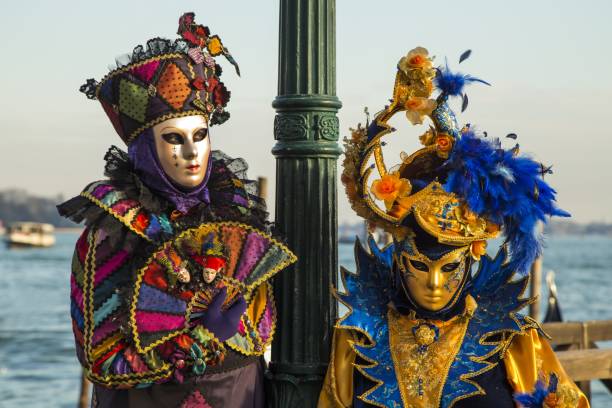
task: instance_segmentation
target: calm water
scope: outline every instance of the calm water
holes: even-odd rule
[[[80,372],[74,352],[69,316],[69,302],[68,279],[73,246],[78,234],[70,233],[57,234],[57,245],[50,249],[8,249],[0,245],[0,408],[61,407],[75,407],[77,398]],[[612,239],[597,237],[560,237],[549,239],[545,255],[544,270],[554,269],[557,273],[557,283],[565,320],[612,319],[612,309],[609,305],[609,281],[612,270]],[[594,399],[593,406],[599,408],[612,407],[612,396],[597,382],[593,382]],[[340,264],[354,271],[353,250],[352,245],[341,245],[340,250]]]

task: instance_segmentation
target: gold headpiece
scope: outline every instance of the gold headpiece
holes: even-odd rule
[[[411,51],[399,61],[391,104],[377,114],[371,123],[365,128],[360,125],[352,131],[351,139],[345,138],[345,156],[342,180],[353,209],[371,223],[389,232],[397,239],[403,239],[411,230],[405,221],[410,214],[421,228],[444,244],[464,246],[477,242],[476,247],[483,247],[480,242],[498,236],[499,226],[473,213],[462,200],[452,193],[445,191],[441,183],[445,176],[440,169],[443,163],[447,159],[460,132],[456,124],[454,115],[446,104],[447,95],[442,92],[435,100],[430,98],[434,90],[433,82],[436,72],[426,49],[419,47]],[[383,157],[382,147],[385,143],[380,140],[394,130],[387,122],[398,112],[405,112],[407,118],[413,125],[422,124],[425,117],[429,117],[434,125],[419,138],[424,147],[410,155],[402,155],[402,162],[388,170]],[[381,177],[370,183],[370,178],[375,169]],[[414,185],[417,181],[421,184],[425,182],[426,186],[419,189]],[[375,164],[370,164],[372,158]]]

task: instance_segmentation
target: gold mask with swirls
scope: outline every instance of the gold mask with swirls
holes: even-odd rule
[[[433,260],[416,250],[416,245],[412,244],[413,252],[402,251],[396,262],[402,274],[402,283],[412,299],[418,306],[430,311],[438,311],[450,305],[457,298],[456,294],[460,290],[467,272],[467,255],[470,247],[461,247],[446,254],[437,259]]]

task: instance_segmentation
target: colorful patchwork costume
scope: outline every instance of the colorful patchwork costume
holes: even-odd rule
[[[450,72],[448,65],[435,68],[427,51],[419,46],[399,61],[392,101],[364,127],[359,126],[346,141],[343,182],[354,211],[374,226],[390,234],[394,242],[381,249],[371,237],[365,249],[357,242],[355,251],[357,274],[342,270],[343,290],[336,293],[338,299],[349,311],[336,323],[329,368],[319,402],[319,408],[342,407],[501,407],[588,407],[588,401],[563,370],[537,322],[517,312],[531,301],[522,297],[528,281],[529,268],[542,249],[535,225],[550,216],[569,216],[554,205],[555,191],[543,180],[548,168],[519,153],[517,145],[507,151],[485,132],[478,137],[470,124],[459,127],[447,99],[460,96],[464,110],[468,100],[463,87],[470,82],[487,83],[471,76]],[[432,125],[420,138],[424,147],[410,155],[402,153],[400,165],[387,169],[383,157],[384,137],[395,131],[388,122],[396,113],[404,112],[411,124],[422,124],[426,118]],[[486,255],[486,240],[504,234],[505,241],[495,258]],[[370,177],[375,170],[381,177],[371,182]],[[469,50],[460,57],[460,63],[470,55]]]
[[[195,189],[182,190],[168,180],[155,156],[151,127],[168,119],[197,115],[205,117],[210,125],[223,123],[230,115],[224,110],[230,95],[219,78],[222,70],[212,57],[223,55],[238,69],[234,60],[217,36],[211,35],[207,27],[195,24],[193,13],[186,13],[179,21],[179,40],[173,41],[156,38],[137,48],[100,82],[89,80],[81,89],[89,98],[99,100],[118,133],[128,146],[128,154],[113,146],[106,154],[105,180],[92,183],[79,195],[58,207],[61,214],[77,222],[85,221],[86,227],[76,245],[71,275],[71,312],[78,359],[94,384],[93,407],[263,407],[263,354],[271,342],[275,329],[276,313],[269,278],[297,260],[291,251],[271,235],[264,204],[256,195],[256,183],[246,179],[246,163],[214,150],[210,156],[204,182]]]

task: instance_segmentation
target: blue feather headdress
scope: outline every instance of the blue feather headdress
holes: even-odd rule
[[[511,262],[516,272],[523,274],[528,273],[531,263],[541,254],[542,244],[535,225],[540,221],[545,222],[548,216],[556,216],[569,217],[568,213],[555,206],[555,191],[542,178],[542,165],[528,157],[517,155],[518,149],[503,150],[498,139],[489,140],[477,137],[470,129],[464,131],[456,141],[452,151],[444,166],[449,171],[444,186],[446,191],[453,193],[462,198],[471,210],[497,224],[502,226],[511,254]]]
[[[503,227],[505,238],[510,250],[510,265],[518,274],[528,274],[533,261],[542,253],[542,241],[537,230],[537,222],[546,222],[548,216],[558,216],[567,217],[571,215],[555,206],[555,191],[543,179],[546,170],[541,164],[526,156],[518,156],[518,145],[511,149],[504,150],[499,139],[486,139],[478,137],[467,125],[459,132],[454,132],[455,140],[452,151],[443,166],[448,172],[444,189],[455,194],[463,200],[473,212]],[[438,68],[434,82],[440,91],[438,98],[440,109],[447,109],[446,98],[453,96],[462,96],[462,111],[466,109],[468,100],[463,88],[468,84],[476,82],[489,85],[486,81],[472,76],[452,72],[446,63],[443,68]],[[467,58],[462,56],[460,62]]]
[[[505,237],[511,252],[510,267],[520,274],[527,274],[534,260],[542,253],[542,242],[537,230],[537,221],[546,222],[548,216],[556,216],[569,217],[569,213],[555,207],[555,191],[543,179],[545,170],[541,164],[526,156],[518,156],[518,145],[511,149],[504,150],[499,139],[484,139],[477,136],[467,125],[459,132],[454,132],[455,140],[452,151],[443,166],[448,172],[444,189],[455,194],[463,200],[473,212],[503,227]],[[462,96],[462,111],[466,109],[468,100],[464,90],[465,85],[476,82],[489,85],[486,81],[472,76],[452,72],[446,63],[443,68],[438,68],[434,82],[440,91],[438,109],[448,109],[446,99],[451,96]],[[468,51],[460,57],[460,62],[466,59],[470,52]]]
[[[510,254],[508,267],[521,275],[527,274],[533,262],[541,253],[542,245],[537,228],[538,222],[545,222],[548,216],[570,216],[555,205],[555,192],[542,178],[549,170],[531,158],[519,154],[518,145],[510,149],[503,149],[498,139],[477,136],[468,125],[459,127],[454,113],[447,104],[450,97],[462,98],[462,111],[467,108],[468,100],[465,87],[472,83],[490,84],[480,78],[451,71],[447,63],[434,69],[426,49],[418,46],[399,61],[393,93],[392,103],[377,115],[367,128],[358,128],[346,145],[343,180],[353,207],[359,215],[390,232],[399,240],[411,233],[410,220],[416,220],[420,227],[441,243],[458,246],[469,245],[473,257],[478,260],[482,252],[482,245],[474,245],[496,236],[501,226]],[[398,112],[405,112],[410,122],[418,125],[426,115],[432,120],[434,126],[420,137],[424,148],[403,157],[401,165],[388,170],[383,160],[382,138],[395,130],[387,122]],[[375,168],[382,177],[370,184],[369,179]],[[466,51],[459,59],[460,63],[468,58],[472,51]],[[375,200],[384,201],[384,209],[377,206]],[[397,188],[397,192],[388,193],[390,188]],[[516,134],[508,134],[509,138],[516,139]],[[430,97],[437,91],[435,101]],[[367,164],[374,158],[374,165]]]

